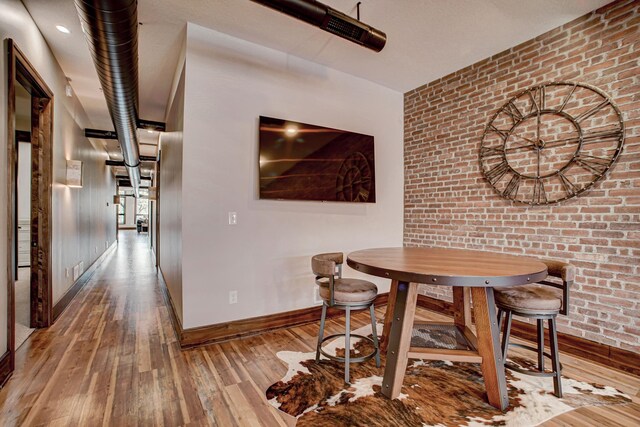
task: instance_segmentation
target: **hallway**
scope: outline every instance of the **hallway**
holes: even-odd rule
[[[0,394],[0,425],[150,425],[245,425],[259,419],[266,425],[285,425],[279,418],[274,417],[262,396],[262,391],[285,369],[259,357],[239,367],[229,353],[250,348],[258,352],[267,346],[282,345],[291,340],[284,337],[267,343],[260,336],[244,341],[181,352],[174,333],[154,265],[146,234],[124,231],[119,234],[119,246],[105,260],[66,311],[52,327],[46,330],[37,330],[16,354],[16,370]],[[248,411],[242,407],[250,405],[254,410]],[[257,384],[249,376],[259,379]]]
[[[318,326],[314,323],[223,343],[181,351],[176,339],[146,236],[131,230],[119,233],[119,246],[106,259],[59,320],[49,329],[36,331],[18,351],[15,374],[0,392],[0,425],[108,426],[145,425],[294,426],[294,420],[270,407],[264,398],[264,390],[286,372],[285,366],[275,355],[280,350],[310,351],[314,348]],[[583,408],[560,416],[542,425],[630,425],[640,421],[640,411],[637,404]],[[610,384],[633,396],[639,396],[640,379],[578,358],[562,355],[566,374],[584,381]],[[444,316],[421,310],[418,317],[427,320],[441,320]],[[353,317],[354,328],[369,323],[365,312]],[[327,325],[328,333],[337,333],[343,325],[332,319]],[[377,317],[382,319],[384,310],[378,307]]]

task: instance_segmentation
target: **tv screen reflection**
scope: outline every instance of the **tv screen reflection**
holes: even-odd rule
[[[261,116],[259,123],[259,191],[261,199],[301,200],[355,202],[375,203],[375,179],[374,140],[373,136],[286,120]]]

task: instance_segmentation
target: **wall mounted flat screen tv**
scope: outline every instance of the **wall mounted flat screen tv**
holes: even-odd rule
[[[259,122],[259,199],[334,201],[375,203],[375,179],[374,140],[373,136],[286,120],[261,116]]]

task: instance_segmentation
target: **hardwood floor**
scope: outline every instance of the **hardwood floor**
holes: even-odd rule
[[[293,426],[294,420],[270,407],[264,397],[264,390],[285,374],[286,368],[275,355],[280,350],[313,351],[318,327],[317,323],[275,331],[252,337],[181,351],[172,328],[167,307],[163,301],[151,254],[147,248],[146,235],[123,231],[120,235],[120,245],[99,268],[90,281],[52,327],[36,331],[18,351],[15,374],[0,392],[0,425],[50,425],[54,426],[143,425]],[[634,404],[599,408],[583,408],[547,422],[545,426],[578,425],[640,425],[640,379],[599,365],[563,355],[565,373],[575,378],[614,386],[634,397]],[[364,313],[353,317],[354,328],[368,324],[368,316]],[[420,311],[417,317],[438,321],[444,317],[427,311]],[[332,320],[327,323],[328,333],[334,333],[343,327],[340,321]],[[384,307],[376,313],[381,320],[384,315]]]

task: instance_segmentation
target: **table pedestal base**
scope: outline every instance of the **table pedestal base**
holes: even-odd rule
[[[508,407],[508,399],[504,367],[499,342],[499,332],[492,288],[454,288],[454,305],[456,312],[449,331],[442,328],[442,324],[434,325],[455,341],[452,348],[432,348],[411,346],[414,324],[414,316],[417,300],[417,284],[393,281],[392,285],[382,338],[381,350],[387,352],[387,359],[381,393],[390,398],[396,398],[400,393],[409,357],[432,360],[444,360],[460,362],[480,363],[485,383],[489,403],[502,411]],[[471,324],[470,295],[473,299],[477,336],[467,327]]]

